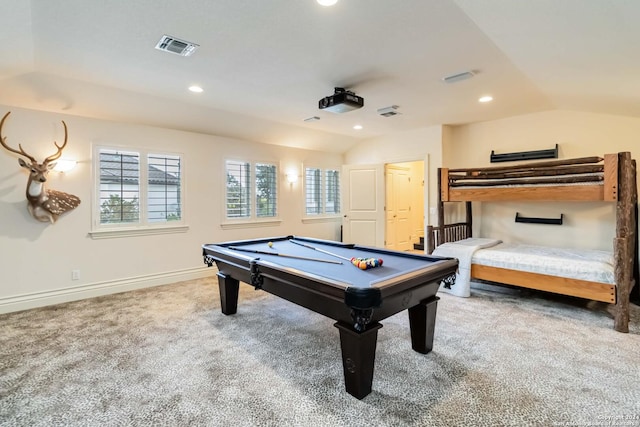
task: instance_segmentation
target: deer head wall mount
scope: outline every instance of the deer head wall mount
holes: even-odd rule
[[[21,158],[18,159],[20,166],[29,170],[29,177],[26,190],[27,207],[31,215],[39,221],[54,223],[60,215],[75,208],[80,204],[80,200],[77,196],[54,190],[46,189],[45,184],[49,171],[55,167],[55,162],[61,155],[67,143],[67,128],[66,123],[62,121],[65,134],[63,144],[59,145],[54,141],[57,151],[40,163],[32,156],[26,153],[20,144],[18,144],[19,150],[12,148],[6,144],[6,137],[3,137],[2,130],[4,123],[11,112],[7,112],[0,122],[0,142],[3,147],[9,151],[24,157],[30,161],[28,162]]]

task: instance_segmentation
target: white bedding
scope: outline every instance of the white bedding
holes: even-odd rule
[[[487,248],[501,243],[501,240],[482,238],[468,238],[455,242],[445,243],[439,246],[433,251],[433,255],[458,258],[459,262],[458,270],[456,273],[456,279],[454,284],[450,285],[444,282],[440,286],[440,291],[462,297],[470,297],[470,273],[472,256],[479,250],[483,248]]]
[[[594,250],[554,248],[521,244],[502,243],[493,247],[475,252],[472,257],[472,263],[489,266],[549,275],[553,276],[571,278],[602,283],[615,284],[613,253],[605,251]]]

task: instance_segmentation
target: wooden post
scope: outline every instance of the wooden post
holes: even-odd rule
[[[635,231],[637,223],[635,216],[635,205],[637,201],[637,187],[635,167],[629,152],[619,153],[618,199],[616,207],[616,237],[614,241],[614,256],[615,264],[614,269],[617,293],[614,329],[620,332],[628,332],[629,314],[629,295],[632,285],[633,260],[631,254],[636,253],[633,247],[635,240]]]
[[[437,183],[438,185],[438,202],[437,209],[438,221],[437,225],[439,232],[437,237],[436,247],[443,243],[444,225],[444,206],[443,199],[444,201],[443,193],[445,190],[443,187],[443,175],[444,175],[446,184],[447,186],[446,191],[448,195],[448,179],[446,178],[448,175],[448,169],[439,168],[438,171]]]
[[[604,162],[604,201],[618,201],[618,192],[620,184],[619,180],[622,180],[622,174],[619,172],[623,169],[619,166],[620,156],[619,154],[606,154]]]
[[[633,183],[633,200],[634,204],[633,209],[633,220],[632,224],[634,233],[634,237],[630,243],[632,248],[631,254],[633,260],[632,265],[633,269],[632,274],[633,278],[630,287],[630,300],[634,302],[638,305],[640,305],[640,278],[639,263],[640,259],[638,251],[639,250],[638,221],[639,220],[638,213],[638,189],[636,184],[637,182],[637,170],[636,159],[631,160]]]
[[[438,181],[439,197],[439,201],[450,201],[448,196],[449,192],[449,184],[450,186],[449,177],[449,168],[438,168]],[[438,225],[443,225],[442,223]]]
[[[471,239],[472,235],[472,202],[468,201],[466,203],[465,201],[466,211],[466,237]]]
[[[427,231],[426,242],[427,246],[426,248],[427,254],[431,254],[435,248],[434,233],[434,227],[430,225],[427,226]]]
[[[640,246],[640,242],[638,230],[638,225],[636,222],[635,233],[635,241],[633,244],[633,258],[634,262],[633,267],[633,282],[632,282],[635,286],[631,287],[630,297],[630,301],[640,306],[640,258],[638,252]],[[637,222],[639,219],[639,207],[637,201],[637,193],[636,191],[635,217]],[[637,172],[636,162],[637,161],[633,160],[633,167]]]
[[[614,272],[616,283],[617,298],[616,299],[616,307],[614,323],[614,329],[619,332],[627,333],[629,320],[629,284],[630,278],[628,264],[625,260],[630,260],[628,249],[628,239],[624,238],[614,238],[614,253],[615,265]]]

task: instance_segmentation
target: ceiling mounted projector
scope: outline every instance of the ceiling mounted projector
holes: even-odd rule
[[[320,100],[318,104],[320,109],[336,113],[342,113],[362,108],[364,104],[364,99],[352,92],[343,88],[336,87],[335,89],[334,95],[325,97]]]

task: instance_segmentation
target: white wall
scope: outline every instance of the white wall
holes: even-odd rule
[[[303,206],[302,180],[290,185],[286,182],[285,172],[294,168],[300,175],[303,162],[312,162],[316,166],[340,169],[342,156],[179,131],[111,122],[5,106],[0,106],[0,112],[12,111],[4,126],[3,133],[9,145],[15,147],[19,143],[31,154],[39,160],[54,152],[53,140],[62,141],[62,119],[69,128],[69,141],[63,157],[76,158],[80,163],[73,171],[63,174],[52,172],[47,183],[50,188],[80,196],[82,203],[78,208],[64,215],[53,225],[37,222],[27,213],[25,195],[27,172],[18,165],[17,157],[3,149],[0,156],[0,312],[11,311],[173,281],[193,275],[211,274],[211,270],[202,269],[201,245],[229,240],[295,234],[328,239],[339,239],[340,221],[302,222]],[[185,233],[94,240],[90,237],[93,185],[91,167],[92,144],[113,145],[181,152],[184,156],[185,196],[184,215],[189,228]],[[280,161],[280,226],[222,229],[224,203],[224,161],[228,158]],[[81,280],[71,281],[71,270],[81,270]]]
[[[424,176],[425,186],[425,199],[427,203],[427,213],[429,207],[435,207],[437,200],[437,181],[436,177],[437,169],[442,163],[442,146],[443,130],[444,126],[433,126],[409,131],[398,132],[379,137],[366,140],[346,152],[344,156],[346,164],[376,164],[399,163],[408,161],[423,160],[428,156],[428,162],[424,165],[429,174]],[[427,215],[427,223],[432,225],[437,217],[433,215]]]
[[[345,163],[350,164],[373,164],[394,163],[429,156],[428,175],[425,179],[425,189],[428,194],[428,206],[435,208],[437,201],[437,167],[475,167],[490,166],[490,156],[492,149],[497,154],[553,148],[558,142],[560,159],[589,156],[601,156],[607,153],[629,151],[636,160],[640,155],[640,119],[628,117],[569,111],[550,111],[460,126],[436,126],[392,134],[367,140],[345,153]],[[615,229],[615,205],[611,203],[486,203],[474,203],[474,236],[497,236],[507,241],[546,245],[611,250]],[[561,213],[565,215],[563,226],[515,223],[515,212],[525,216],[558,218]],[[447,223],[464,219],[462,207],[447,203]],[[429,213],[427,224],[437,224],[436,216]]]
[[[25,149],[39,159],[51,154],[54,140],[60,141],[62,134],[60,120],[65,120],[69,128],[69,143],[63,155],[80,161],[76,169],[66,174],[50,173],[48,185],[52,188],[80,196],[82,204],[53,225],[36,222],[27,212],[25,199],[26,171],[18,166],[17,157],[2,149],[0,162],[0,312],[20,309],[173,281],[193,275],[208,274],[201,261],[201,244],[238,239],[295,234],[330,239],[339,239],[340,221],[302,222],[303,206],[302,179],[291,185],[286,182],[285,173],[292,168],[301,174],[303,162],[321,168],[339,168],[344,161],[340,155],[303,150],[159,128],[141,126],[0,106],[0,112],[12,111],[3,130],[10,146],[22,143]],[[552,111],[457,127],[435,126],[392,134],[364,141],[343,155],[345,164],[370,164],[395,163],[429,158],[425,185],[429,206],[435,207],[437,200],[436,175],[438,167],[488,166],[491,149],[499,153],[546,149],[560,144],[560,158],[588,156],[629,150],[636,159],[640,153],[640,119],[569,111]],[[185,217],[190,229],[185,233],[95,240],[90,237],[92,196],[91,153],[92,144],[117,145],[183,152],[185,164]],[[615,227],[613,205],[604,203],[484,203],[474,205],[475,235],[498,236],[506,240],[575,247],[610,249]],[[280,161],[280,202],[281,224],[276,226],[223,229],[224,161],[228,158]],[[515,211],[527,216],[556,217],[560,212],[566,215],[565,226],[551,226],[514,223]],[[81,280],[71,281],[71,270],[81,270]],[[431,214],[428,223],[436,223]]]
[[[551,111],[474,124],[453,127],[451,138],[444,148],[445,167],[479,167],[491,165],[490,156],[492,149],[497,154],[553,148],[558,142],[560,159],[590,156],[602,156],[607,153],[629,151],[636,160],[640,155],[640,119],[626,117],[568,111]],[[615,203],[589,203],[577,202],[555,203],[485,203],[474,203],[474,235],[482,237],[498,237],[506,241],[556,246],[612,250],[612,240],[615,235]],[[515,212],[528,217],[558,217],[562,213],[566,215],[563,226],[515,223]]]

